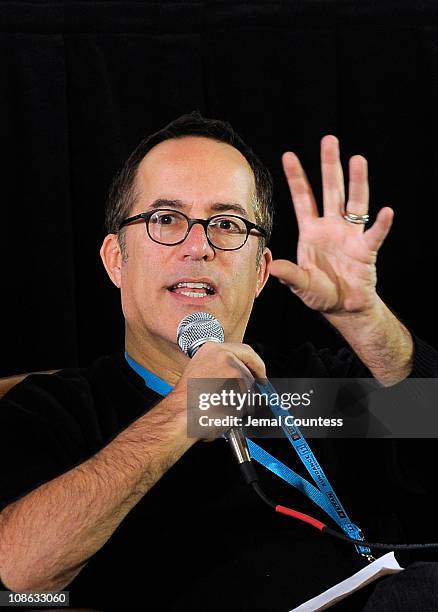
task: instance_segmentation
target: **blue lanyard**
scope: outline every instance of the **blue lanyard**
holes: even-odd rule
[[[165,396],[172,391],[173,387],[168,383],[151,372],[142,366],[132,358],[131,358],[127,352],[125,352],[125,358],[128,363],[135,372],[144,379],[145,384],[160,395]]]
[[[349,518],[307,442],[297,427],[285,424],[284,419],[286,412],[291,416],[289,412],[281,408],[273,402],[269,402],[269,406],[274,416],[281,417],[282,428],[292,446],[314,481],[315,486],[270,454],[249,438],[246,438],[251,457],[266,468],[302,492],[330,516],[348,536],[354,539],[364,540],[363,532]],[[125,352],[125,359],[135,372],[143,378],[146,385],[160,395],[165,396],[172,391],[173,387],[168,383],[142,366],[134,360]],[[267,385],[258,385],[261,392],[270,396],[277,393],[269,382]],[[371,550],[365,546],[355,545],[357,552],[363,556],[370,558]]]
[[[316,487],[268,453],[253,441],[247,438],[248,446],[252,457],[268,469],[293,486],[299,489],[317,504],[335,521],[348,537],[363,540],[364,536],[359,527],[352,522],[330,484],[323,470],[298,427],[285,424],[285,413],[291,416],[289,411],[283,409],[274,402],[269,402],[269,406],[273,414],[280,419],[282,428],[292,446],[314,481]],[[268,381],[268,385],[257,385],[261,392],[269,397],[272,395],[277,396],[274,388]],[[369,558],[371,554],[370,547],[355,545],[357,552],[361,555]]]

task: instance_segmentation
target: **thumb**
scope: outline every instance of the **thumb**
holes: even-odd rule
[[[279,260],[274,260],[270,263],[269,270],[270,274],[278,278],[278,279],[282,284],[286,284],[292,291],[305,291],[308,286],[308,273],[293,262],[287,260],[277,259]]]

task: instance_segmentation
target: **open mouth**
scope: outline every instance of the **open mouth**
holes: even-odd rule
[[[214,295],[216,291],[214,286],[208,283],[202,282],[181,282],[169,287],[169,291],[193,298],[204,298],[207,296]]]

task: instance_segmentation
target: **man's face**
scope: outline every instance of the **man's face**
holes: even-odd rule
[[[129,335],[147,342],[166,341],[175,342],[177,327],[182,318],[196,311],[207,311],[216,317],[224,327],[226,340],[241,342],[255,297],[266,281],[266,265],[270,254],[264,256],[258,267],[256,259],[259,240],[256,235],[250,235],[245,245],[237,251],[221,251],[210,247],[202,226],[196,223],[183,243],[173,246],[157,244],[149,238],[144,222],[128,225],[125,231],[127,258],[121,265],[120,284],[123,310]],[[154,147],[145,157],[139,167],[136,184],[139,195],[136,205],[130,216],[156,208],[158,200],[169,201],[158,206],[180,210],[188,216],[205,219],[217,213],[239,214],[254,222],[255,218],[252,203],[255,190],[254,178],[250,166],[240,152],[226,144],[199,137],[187,137],[165,141]],[[206,283],[213,288],[213,293],[200,288],[178,287],[178,283],[200,283]],[[186,293],[201,293],[202,297],[191,296]]]

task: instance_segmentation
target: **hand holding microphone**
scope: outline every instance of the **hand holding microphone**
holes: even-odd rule
[[[180,322],[177,332],[177,340],[180,347],[191,359],[172,393],[181,399],[180,404],[187,407],[188,387],[188,380],[201,379],[212,382],[216,379],[232,381],[244,386],[245,391],[252,388],[255,378],[266,378],[266,372],[264,363],[251,347],[245,344],[224,342],[224,334],[222,326],[211,314],[203,312],[198,312],[186,317]],[[216,432],[215,438],[222,435],[226,429]]]
[[[220,323],[210,313],[198,312],[184,318],[179,324],[177,332],[177,340],[180,347],[193,360],[184,372],[184,376],[193,375],[191,365],[195,368],[197,377],[211,379],[209,378],[243,379],[246,389],[251,389],[255,381],[254,375],[260,379],[266,379],[266,372],[264,364],[260,357],[247,345],[236,343],[224,343],[224,332]],[[237,461],[241,467],[247,481],[252,482],[258,479],[250,463],[251,459],[244,436],[238,428],[232,427],[223,435],[228,441]],[[206,372],[211,373],[205,376]],[[204,374],[200,375],[203,370]]]
[[[224,342],[224,331],[218,320],[212,315],[206,312],[196,312],[182,319],[177,330],[177,342],[182,351],[190,357],[192,357],[174,391],[184,392],[187,399],[187,384],[190,379],[194,380],[199,379],[205,381],[205,388],[199,388],[201,393],[208,390],[212,394],[234,392],[245,393],[254,386],[255,378],[263,379],[267,376],[264,363],[251,347],[245,344]],[[222,428],[214,430],[214,436],[208,435],[208,439],[219,437],[226,429]],[[240,406],[236,415],[241,417],[245,416],[245,406]],[[217,417],[223,414],[219,407],[216,411]],[[192,384],[191,390],[195,389]]]

